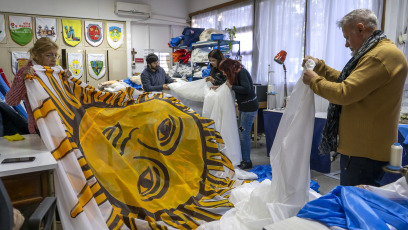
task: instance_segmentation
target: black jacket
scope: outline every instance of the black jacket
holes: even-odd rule
[[[255,93],[255,89],[254,88],[252,79],[249,73],[246,69],[242,68],[237,74],[237,81],[238,82],[233,85],[232,84],[232,89],[235,93],[235,98],[236,96],[238,106],[238,110],[244,112],[250,112],[257,111],[259,106],[257,97]]]
[[[217,86],[221,85],[226,82],[226,76],[224,76],[222,72],[217,68],[213,67],[212,66],[209,74],[209,76],[210,76],[214,78],[214,82],[213,85]]]

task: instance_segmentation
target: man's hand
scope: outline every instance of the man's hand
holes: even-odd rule
[[[302,66],[303,68],[304,66],[307,61],[307,60],[311,59],[317,64],[319,60],[319,59],[313,57],[309,55],[308,55],[303,59]]]
[[[72,74],[70,70],[69,69],[65,69],[63,74],[63,78],[67,79],[68,78],[72,76]]]
[[[212,83],[214,83],[214,78],[212,76],[209,76],[205,79],[207,83],[209,81]]]
[[[310,84],[313,79],[314,78],[318,76],[318,74],[312,70],[305,70],[303,77],[303,79],[302,79],[304,83],[304,84],[309,85],[310,85]]]
[[[170,90],[170,87],[169,89],[168,84],[163,84],[163,90]]]

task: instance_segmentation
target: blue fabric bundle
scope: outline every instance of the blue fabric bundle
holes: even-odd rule
[[[310,188],[317,192],[317,193],[321,193],[319,191],[320,186],[318,182],[311,180],[310,181]]]
[[[206,77],[209,76],[209,75],[211,71],[211,64],[209,64],[206,69],[203,69],[202,72],[202,77]]]
[[[270,164],[266,164],[268,165],[258,165],[253,167],[249,172],[251,172],[255,173],[258,177],[257,181],[261,182],[266,179],[272,180],[272,169]],[[318,188],[319,190],[320,185],[316,182],[312,180],[310,182],[310,188],[319,193]]]
[[[172,37],[169,43],[171,47],[174,47],[180,44],[181,40],[183,40],[184,36],[185,35],[183,35],[173,38]]]
[[[204,28],[197,28],[185,27],[182,33],[184,36],[184,41],[182,45],[185,46],[189,46],[193,43],[199,41],[199,37],[200,35],[204,30]]]
[[[127,84],[136,89],[142,89],[142,86],[133,82],[129,79],[124,79],[123,82],[127,83]]]
[[[9,88],[5,81],[0,77],[0,93],[4,94],[1,96],[0,97],[2,100],[6,100],[5,99],[4,97],[9,90]],[[25,110],[21,105],[16,105],[18,106],[13,106],[14,110],[15,110],[26,120],[28,120],[28,116],[26,111]]]
[[[272,169],[270,164],[266,164],[268,165],[258,165],[253,167],[249,172],[251,172],[255,173],[258,177],[257,181],[261,182],[266,179],[268,179],[272,180]]]
[[[338,186],[329,193],[308,203],[299,211],[297,217],[311,219],[321,222],[328,226],[336,226],[347,229],[389,229],[386,224],[387,223],[393,226],[399,230],[408,229],[408,200],[390,200],[367,190],[356,187],[346,186]]]

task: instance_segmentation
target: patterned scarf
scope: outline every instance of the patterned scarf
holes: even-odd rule
[[[336,152],[338,144],[337,141],[337,137],[339,126],[339,119],[341,112],[342,106],[336,104],[330,103],[328,108],[327,119],[322,135],[322,140],[319,146],[319,154],[324,155],[328,154],[333,151]],[[337,78],[337,83],[340,83],[346,79],[355,68],[360,58],[364,55],[375,46],[378,42],[386,37],[384,33],[380,30],[376,30],[368,39],[366,39],[362,46],[357,53],[348,62],[343,69],[338,79]]]

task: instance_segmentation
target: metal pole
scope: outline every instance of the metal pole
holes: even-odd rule
[[[287,83],[286,72],[287,72],[284,64],[283,62],[284,76],[284,97],[283,108],[287,107],[286,106],[288,94],[287,91]]]

